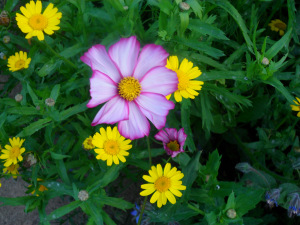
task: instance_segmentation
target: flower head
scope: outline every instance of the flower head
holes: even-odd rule
[[[300,102],[300,98],[296,97],[297,101],[295,99],[294,101],[295,105],[290,105],[293,111],[299,111],[297,114],[297,117],[300,117]]]
[[[267,204],[268,204],[271,209],[274,205],[275,204],[277,208],[278,205],[277,200],[278,200],[280,196],[280,191],[282,190],[278,189],[274,189],[270,190],[269,192],[267,192],[265,196]]]
[[[89,196],[88,192],[85,190],[81,190],[80,192],[79,190],[78,197],[80,201],[84,201],[88,200]]]
[[[18,173],[19,174],[18,170],[19,166],[18,164],[11,164],[10,166],[3,169],[3,173],[5,173],[13,175],[13,178],[17,178]]]
[[[274,31],[279,32],[280,36],[283,36],[287,26],[286,25],[284,22],[278,19],[274,20],[272,20],[271,23],[268,24],[270,27],[272,31]]]
[[[103,45],[96,45],[89,49],[81,58],[82,61],[91,67],[93,71],[93,75],[90,79],[90,91],[91,99],[86,107],[92,108],[101,104],[107,102],[100,110],[95,117],[92,123],[93,126],[103,123],[110,124],[118,123],[118,129],[121,135],[132,140],[144,137],[149,135],[150,125],[147,118],[152,122],[157,129],[161,129],[165,126],[167,113],[175,107],[174,103],[167,100],[164,96],[172,93],[177,89],[178,80],[175,72],[170,70],[165,67],[168,55],[168,53],[160,46],[152,44],[145,45],[140,53],[140,44],[135,36],[128,38],[123,38],[109,48],[108,53]]]
[[[96,147],[92,144],[93,138],[90,136],[84,140],[83,144],[83,148],[86,150],[90,150],[95,148]]]
[[[29,64],[30,64],[31,58],[27,58],[27,53],[22,51],[18,52],[16,52],[15,55],[10,56],[8,59],[8,66],[10,71],[14,72],[18,70],[20,70],[24,68],[28,68]]]
[[[194,80],[192,80],[198,77],[202,74],[198,67],[193,67],[193,63],[188,61],[189,60],[185,59],[181,62],[180,67],[179,64],[178,57],[176,56],[170,56],[168,60],[167,59],[167,63],[166,67],[176,72],[179,81],[177,89],[174,94],[175,99],[178,103],[182,101],[182,97],[187,99],[188,98],[194,99],[195,97],[199,95],[199,93],[195,90],[201,90],[204,83],[205,82]],[[168,94],[167,99],[168,99],[172,96]]]
[[[187,136],[184,131],[184,128],[182,128],[178,131],[174,128],[165,128],[165,129],[158,132],[155,136],[156,139],[162,141],[163,143],[164,148],[169,156],[170,154],[172,158],[178,155],[179,153],[184,152],[183,146],[187,137]]]
[[[15,136],[13,139],[9,138],[10,145],[5,145],[5,149],[2,150],[2,155],[0,155],[0,159],[4,159],[5,161],[4,167],[8,167],[12,164],[17,164],[18,161],[22,161],[23,159],[22,155],[25,151],[25,148],[21,146],[25,140],[26,139],[20,139],[19,137],[15,138]]]
[[[291,194],[291,199],[289,205],[288,212],[288,216],[291,217],[295,215],[298,216],[300,216],[300,198],[298,193],[295,193]]]
[[[24,38],[29,39],[36,35],[39,40],[44,40],[44,32],[49,35],[52,35],[54,32],[54,30],[59,30],[60,28],[58,25],[60,24],[60,20],[62,16],[62,12],[57,12],[58,10],[51,2],[41,15],[42,9],[42,2],[38,0],[36,3],[31,0],[29,4],[28,2],[24,8],[23,5],[20,9],[22,14],[17,13],[16,16],[17,24],[23,33],[28,33]]]
[[[177,171],[176,167],[171,168],[171,164],[167,163],[163,170],[160,164],[151,167],[151,170],[149,170],[149,175],[151,176],[145,175],[142,178],[150,183],[141,185],[141,188],[144,189],[140,194],[142,196],[148,196],[154,192],[150,200],[150,203],[154,203],[157,202],[157,206],[160,208],[161,206],[166,204],[168,199],[172,204],[176,204],[176,200],[174,196],[181,197],[182,193],[178,190],[185,190],[186,186],[182,185],[182,181],[179,181],[185,176],[181,171]]]
[[[97,132],[93,137],[93,139],[92,143],[95,147],[95,151],[98,155],[95,157],[99,160],[107,161],[107,166],[111,166],[114,161],[115,164],[119,164],[119,160],[123,162],[123,163],[127,161],[126,160],[124,156],[128,156],[129,154],[127,151],[132,148],[132,145],[130,145],[131,140],[127,140],[122,136],[120,134],[116,126],[112,130],[110,126],[109,126],[106,131],[104,128],[100,128],[100,133]]]

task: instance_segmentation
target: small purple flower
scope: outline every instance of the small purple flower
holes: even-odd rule
[[[184,128],[182,128],[178,131],[174,128],[165,128],[165,129],[158,132],[155,136],[156,139],[162,141],[163,143],[164,148],[169,156],[170,154],[171,156],[172,157],[176,157],[179,153],[184,152],[183,146],[187,137],[187,136],[184,131]]]
[[[268,191],[265,196],[267,203],[268,204],[270,208],[274,207],[274,203],[275,204],[277,208],[278,205],[277,200],[278,200],[280,196],[280,191],[282,190],[278,189],[273,189],[269,191]]]
[[[136,223],[137,225],[139,220],[140,214],[140,208],[135,202],[135,210],[131,211],[131,215],[135,217]]]
[[[289,202],[288,215],[289,217],[293,217],[294,215],[299,216],[300,216],[300,198],[298,193],[294,193],[290,195],[292,196],[290,203]]]

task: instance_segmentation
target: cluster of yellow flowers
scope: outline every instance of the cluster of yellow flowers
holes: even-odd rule
[[[35,36],[41,41],[44,40],[44,33],[51,35],[53,34],[55,30],[59,30],[61,28],[59,27],[61,16],[62,18],[62,13],[57,10],[51,2],[46,8],[42,14],[42,2],[39,0],[35,2],[31,0],[30,2],[20,8],[22,14],[18,13],[16,15],[16,19],[18,27],[20,28],[22,32],[27,34],[24,38],[29,39]],[[22,51],[16,53],[8,58],[8,66],[10,71],[14,72],[19,70],[28,68],[29,64],[30,64],[31,58],[27,58],[27,53]]]
[[[11,139],[12,138],[9,139],[10,145],[5,145],[3,150],[2,148],[1,151],[0,159],[3,159],[5,163],[4,164],[5,168],[3,169],[3,173],[11,174],[14,178],[17,178],[18,173],[19,174],[18,170],[19,166],[18,162],[21,162],[23,159],[22,155],[25,151],[25,148],[21,146],[25,140],[18,137],[14,137]]]

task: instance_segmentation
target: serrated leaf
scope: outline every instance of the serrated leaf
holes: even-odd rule
[[[46,126],[52,121],[51,118],[47,118],[43,119],[39,119],[38,121],[32,123],[28,126],[23,129],[24,130],[20,132],[17,136],[20,137],[24,137],[29,136],[38,131]]]

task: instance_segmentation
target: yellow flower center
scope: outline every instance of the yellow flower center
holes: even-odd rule
[[[130,101],[132,101],[140,95],[141,91],[141,86],[138,80],[132,77],[125,77],[120,81],[118,85],[119,95],[124,99]]]
[[[20,154],[20,148],[18,146],[14,146],[11,148],[10,155],[12,157],[18,157]]]
[[[25,61],[21,59],[19,60],[15,63],[15,67],[18,69],[24,68],[25,64]]]
[[[177,71],[176,71],[178,79],[178,90],[183,91],[181,90],[186,90],[188,88],[190,79],[189,78],[185,73],[179,70]]]
[[[154,183],[156,190],[158,190],[160,192],[164,192],[168,190],[170,188],[171,184],[170,178],[168,178],[164,176],[163,176],[159,178],[154,182],[156,183]]]
[[[43,30],[47,27],[48,23],[48,19],[44,16],[41,14],[37,14],[33,15],[29,20],[29,23],[30,27],[34,30]]]
[[[7,170],[11,172],[11,173],[14,172],[15,168],[15,164],[11,164],[8,168],[7,166]]]
[[[283,22],[280,22],[276,23],[273,25],[281,30],[285,30],[286,28],[286,24],[282,23]]]
[[[117,142],[118,141],[112,140],[107,140],[106,142],[105,140],[104,147],[104,151],[109,155],[117,155],[119,152],[120,151],[119,146]]]
[[[167,145],[168,148],[173,151],[178,151],[180,146],[179,145],[177,141],[177,140],[173,141],[170,141]]]

